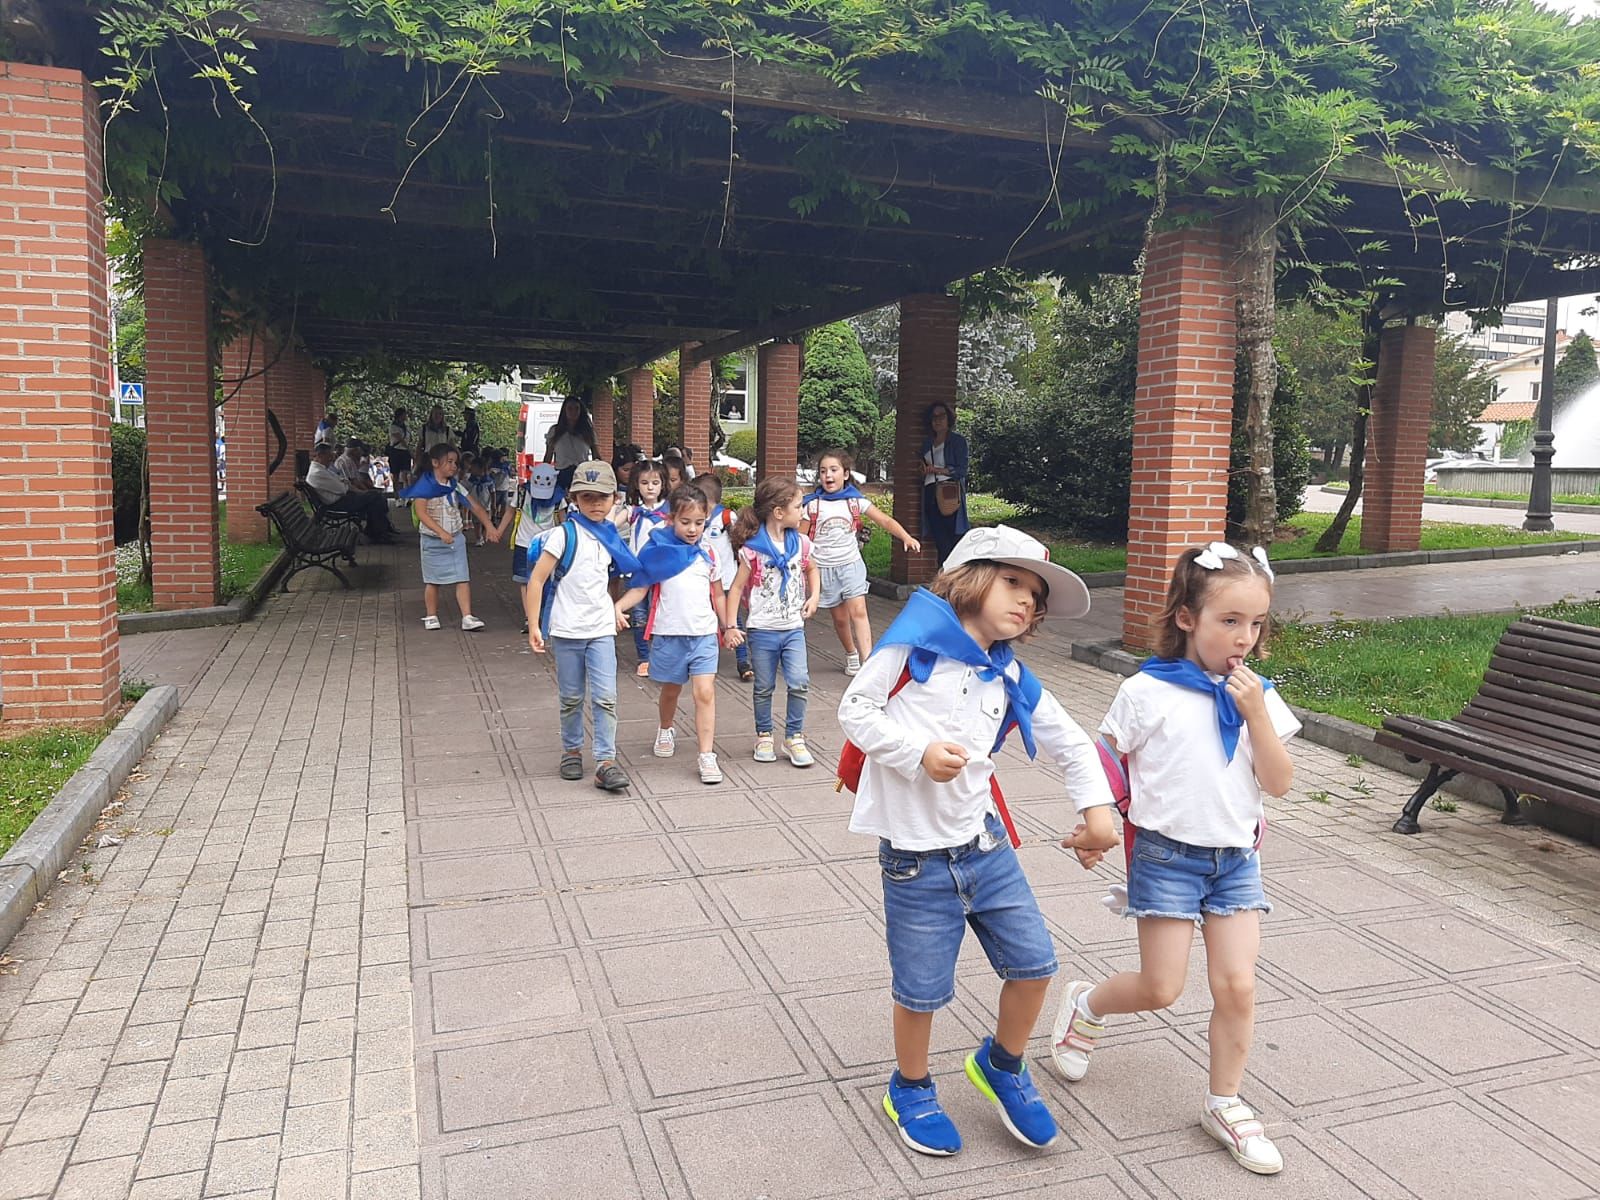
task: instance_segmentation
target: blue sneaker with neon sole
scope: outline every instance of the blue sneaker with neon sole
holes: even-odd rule
[[[959,1133],[939,1103],[935,1086],[909,1087],[902,1084],[900,1074],[896,1071],[891,1077],[882,1104],[887,1115],[895,1122],[902,1140],[914,1151],[931,1156],[948,1156],[957,1153],[962,1145]]]
[[[1059,1132],[1055,1120],[1038,1093],[1025,1062],[1017,1074],[994,1067],[989,1060],[993,1039],[986,1037],[977,1051],[967,1057],[964,1068],[967,1077],[979,1091],[996,1106],[1007,1130],[1022,1143],[1034,1148],[1046,1148],[1055,1141]]]

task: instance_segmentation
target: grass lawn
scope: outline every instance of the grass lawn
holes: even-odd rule
[[[249,588],[278,556],[282,547],[274,543],[231,543],[226,536],[226,502],[219,505],[221,600],[224,604]],[[154,606],[150,588],[141,582],[138,543],[126,543],[116,548],[118,610],[129,612],[148,611]]]
[[[108,726],[87,729],[64,727],[34,729],[14,736],[0,737],[0,854],[4,853],[52,798],[57,790],[88,758],[107,732]]]
[[[1289,624],[1277,631],[1264,668],[1290,702],[1372,727],[1380,726],[1385,715],[1402,714],[1442,719],[1456,715],[1476,691],[1496,642],[1515,616],[1503,614],[1472,616],[1432,616],[1368,622],[1343,621],[1322,625]],[[1600,627],[1600,603],[1560,604],[1528,613]]]

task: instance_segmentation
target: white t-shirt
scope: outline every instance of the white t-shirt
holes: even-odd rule
[[[569,569],[557,586],[552,600],[549,627],[550,636],[574,639],[591,639],[616,635],[615,610],[608,589],[610,556],[598,540],[586,530],[579,528],[577,546]],[[543,554],[558,561],[565,550],[569,527],[564,524],[551,532],[543,544]]]
[[[767,559],[746,545],[739,552],[741,563],[749,563],[751,570],[746,596],[749,612],[747,625],[751,629],[786,631],[800,629],[804,626],[803,611],[806,594],[806,574],[811,562],[812,546],[810,539],[800,533],[797,552],[789,560],[788,583],[785,587],[783,573],[768,565]]]
[[[363,469],[359,459],[352,459],[344,454],[334,460],[333,470],[348,482],[353,484],[366,475],[370,480],[370,474]]]
[[[960,846],[982,833],[986,814],[994,809],[989,785],[995,764],[989,755],[1006,711],[1005,685],[1000,679],[980,680],[973,669],[953,659],[939,658],[925,684],[910,683],[889,700],[910,656],[907,646],[888,646],[872,654],[848,686],[838,712],[841,731],[866,754],[850,824],[851,831],[887,838],[897,849],[920,851]],[[1046,689],[1033,713],[1033,733],[1039,757],[1060,767],[1065,788],[1077,811],[1113,803],[1109,787],[1091,739]],[[922,768],[922,755],[932,741],[956,742],[967,749],[970,757],[963,771],[948,783],[933,782]],[[1020,749],[1020,736],[1013,731],[1012,742]]]
[[[702,542],[715,555],[719,569],[718,576],[724,590],[730,588],[737,572],[738,563],[732,545],[729,529],[735,517],[731,510],[723,509],[722,513],[708,521],[702,536]]]
[[[514,545],[526,549],[541,534],[552,528],[557,524],[562,512],[562,506],[544,501],[536,501],[530,496],[526,496],[519,511],[514,537]]]
[[[550,448],[550,462],[559,470],[574,466],[589,460],[593,454],[590,445],[575,433],[563,433],[554,438]]]
[[[856,514],[865,522],[867,514],[878,512],[867,499],[837,500],[819,498],[806,506],[807,518],[811,528],[816,560],[820,568],[847,565],[860,556],[860,544],[856,538]],[[850,510],[855,506],[855,516]]]
[[[942,482],[949,481],[952,477],[942,469],[947,467],[946,454],[947,443],[933,445],[928,454],[924,455],[924,461],[930,465],[941,468],[939,472],[926,476],[925,482]]]
[[[1099,728],[1129,760],[1132,824],[1188,844],[1203,847],[1249,848],[1254,845],[1263,811],[1262,792],[1254,773],[1250,731],[1242,728],[1232,762],[1225,758],[1217,723],[1214,697],[1139,672],[1124,681]],[[1274,732],[1285,742],[1302,727],[1276,689],[1269,689],[1264,696]]]
[[[389,446],[407,449],[410,441],[408,430],[405,424],[395,422],[390,425],[389,436]]]
[[[339,472],[316,461],[312,461],[307,471],[306,482],[313,489],[328,503],[335,502],[349,490],[349,483]]]
[[[653,511],[642,505],[635,505],[630,508],[631,531],[629,539],[630,548],[636,555],[648,541],[652,532],[670,519],[666,513]]]
[[[713,550],[711,562],[703,555],[697,555],[690,567],[660,585],[651,628],[652,636],[694,636],[715,635],[718,631],[717,616],[711,604],[712,579],[721,579]]]

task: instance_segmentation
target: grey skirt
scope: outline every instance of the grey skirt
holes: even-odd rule
[[[425,529],[420,536],[421,562],[424,584],[443,585],[469,582],[466,536],[464,531],[457,531],[450,544]]]

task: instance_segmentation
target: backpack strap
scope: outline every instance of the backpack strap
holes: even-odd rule
[[[815,539],[820,518],[820,498],[809,502],[806,506],[809,524],[808,537]]]
[[[855,497],[848,497],[846,503],[852,519],[853,532],[859,533],[862,528],[862,513],[863,509],[860,500]]]
[[[579,530],[575,522],[569,518],[564,520],[561,527],[565,533],[563,548],[556,566],[544,585],[540,624],[542,636],[548,637],[553,602],[558,585],[570,570],[575,558]]]

